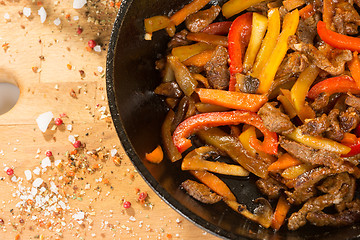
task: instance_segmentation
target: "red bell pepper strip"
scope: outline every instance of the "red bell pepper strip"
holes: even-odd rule
[[[229,90],[234,92],[235,88],[236,79],[235,77],[236,73],[241,73],[243,70],[243,63],[242,65],[243,56],[245,53],[245,48],[249,43],[251,33],[252,23],[252,13],[248,12],[236,18],[233,22],[230,28],[228,36],[228,46],[230,62],[230,77]]]
[[[356,51],[360,52],[360,38],[356,37],[352,37],[337,33],[328,29],[325,23],[321,21],[320,20],[317,24],[317,31],[321,39],[326,43],[333,47],[340,49],[348,49],[352,51]]]
[[[209,25],[200,32],[211,34],[220,35],[227,35],[232,24],[232,21],[225,21],[221,22],[216,22]]]
[[[353,78],[349,76],[343,75],[344,76],[340,76],[326,79],[314,85],[310,90],[307,95],[310,99],[314,99],[319,96],[320,93],[325,92],[331,95],[331,94],[336,93],[345,93],[349,92],[353,94],[360,94],[360,89],[357,85]]]
[[[342,143],[346,146],[350,147],[351,149],[351,151],[345,155],[342,155],[342,157],[350,157],[355,155],[360,154],[360,139],[358,138],[356,142],[351,144],[347,143]]]
[[[208,128],[212,127],[228,125],[237,125],[241,123],[244,123],[255,126],[257,128],[262,132],[264,136],[264,140],[262,143],[254,137],[250,139],[250,144],[257,150],[270,154],[277,154],[277,149],[278,143],[277,134],[268,130],[264,125],[260,117],[255,113],[243,110],[234,110],[236,111],[222,112],[216,112],[206,113],[195,115],[181,122],[175,130],[173,134],[173,142],[181,154],[183,152],[192,146],[191,140],[187,139],[191,134],[199,130]]]

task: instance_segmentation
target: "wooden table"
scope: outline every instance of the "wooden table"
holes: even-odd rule
[[[0,217],[4,222],[0,227],[0,239],[148,239],[217,239],[210,234],[203,231],[185,219],[164,203],[147,185],[136,171],[124,152],[112,124],[109,120],[104,77],[107,44],[109,40],[112,25],[118,8],[108,0],[98,1],[88,0],[88,5],[78,10],[73,9],[71,0],[58,1],[16,0],[0,1],[0,73],[7,78],[0,81],[16,81],[21,91],[19,101],[12,110],[0,116],[0,174],[1,180]],[[68,199],[68,209],[57,209],[54,213],[48,209],[52,202],[44,209],[35,207],[33,202],[28,202],[22,207],[16,206],[26,192],[26,187],[31,187],[36,177],[44,181],[37,191],[43,190],[42,197],[52,194],[50,182],[54,182],[59,192],[52,195]],[[80,157],[85,156],[89,166],[71,177],[71,184],[67,184],[63,177],[69,175],[68,169],[55,166],[56,160],[62,160],[63,167],[71,161],[65,154],[75,149],[68,140],[69,135],[76,136],[81,142],[86,144],[86,151],[102,148],[96,158],[85,152]],[[64,124],[58,127],[52,122],[45,134],[40,131],[35,120],[41,114],[50,111],[57,117],[66,112],[67,117],[62,117]],[[37,177],[33,172],[30,181],[25,179],[24,171],[40,168],[47,150],[52,151],[51,166]],[[101,47],[101,52],[87,51],[87,41],[93,38]],[[42,24],[37,13],[42,6],[47,13],[46,21]],[[120,165],[115,165],[110,152],[115,148],[121,161]],[[146,205],[137,201],[140,192],[147,192]],[[22,12],[24,7],[31,8],[31,17],[25,17]],[[131,208],[125,210],[122,204],[124,200],[132,202]],[[14,176],[8,176],[5,171],[6,167],[14,169]],[[84,213],[84,218],[74,219],[80,213]],[[57,26],[54,22],[58,17],[61,23]],[[73,126],[71,132],[67,129],[69,125]],[[69,93],[74,90],[76,98]],[[79,34],[79,27],[84,31]]]

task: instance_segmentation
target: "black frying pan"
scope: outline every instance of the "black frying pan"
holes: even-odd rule
[[[173,10],[177,10],[190,1],[172,0],[123,0],[121,7],[115,22],[108,50],[106,76],[108,97],[110,109],[116,130],[126,152],[137,169],[144,179],[157,194],[167,203],[186,218],[198,226],[222,238],[237,239],[324,239],[331,240],[360,238],[360,225],[344,228],[319,228],[311,226],[306,226],[297,231],[288,231],[284,228],[275,234],[271,229],[266,229],[248,220],[230,209],[223,203],[218,203],[214,205],[208,205],[198,202],[190,197],[179,188],[180,183],[190,177],[187,173],[180,171],[180,163],[171,163],[166,158],[159,166],[144,161],[145,153],[150,152],[160,143],[160,127],[167,111],[166,106],[162,98],[152,93],[161,80],[159,72],[155,70],[154,63],[159,58],[159,54],[164,54],[169,38],[164,30],[154,33],[152,41],[144,41],[143,19],[156,15],[165,15]],[[254,177],[244,178],[222,177],[237,197],[238,201],[247,205],[251,209],[255,208],[252,200],[260,196],[254,183],[256,179]],[[223,0],[217,1],[215,0],[211,2],[222,4]]]

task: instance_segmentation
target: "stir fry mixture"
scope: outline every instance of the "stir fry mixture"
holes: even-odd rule
[[[164,29],[170,37],[166,57],[157,61],[156,66],[162,73],[162,83],[155,89],[155,93],[163,96],[170,109],[162,126],[162,146],[145,156],[148,160],[159,163],[162,159],[162,147],[171,162],[182,160],[181,169],[189,172],[199,181],[187,180],[180,185],[188,194],[203,203],[213,204],[221,200],[237,212],[267,228],[271,227],[277,231],[284,224],[291,230],[296,230],[308,223],[318,226],[346,226],[360,220],[360,201],[356,196],[356,181],[360,176],[358,165],[360,157],[360,96],[360,62],[358,56],[360,49],[360,39],[358,35],[360,0],[265,0],[231,0],[220,6],[209,6],[209,0],[194,0],[170,16],[155,16],[144,20],[146,33],[145,39],[150,40],[153,32]],[[237,199],[226,184],[220,179],[218,175],[247,176],[251,173],[259,177],[256,184],[265,197],[257,199],[259,206],[253,213]],[[233,160],[233,165],[219,161],[219,156],[227,156]]]

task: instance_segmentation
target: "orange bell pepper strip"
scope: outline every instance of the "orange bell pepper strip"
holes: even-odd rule
[[[144,20],[145,31],[148,33],[150,33],[166,28],[170,25],[171,22],[169,18],[165,16],[153,16],[153,17],[145,19]]]
[[[233,109],[246,110],[254,112],[257,112],[261,106],[267,102],[267,97],[263,95],[252,94],[239,92],[235,92],[215,89],[198,88],[194,91],[198,94],[201,102],[206,103],[217,105]]]
[[[214,50],[206,50],[202,52],[189,58],[182,62],[185,66],[194,66],[201,67],[205,66],[206,63],[211,60],[212,56],[214,52]]]
[[[170,17],[170,20],[177,26],[183,22],[186,18],[188,16],[198,11],[204,7],[204,6],[210,2],[210,0],[193,0],[192,2],[186,5],[185,6]]]
[[[193,175],[200,181],[207,186],[212,190],[217,193],[221,196],[228,200],[232,201],[236,201],[236,198],[227,185],[219,178],[215,175],[206,171],[191,171],[189,172]]]
[[[156,163],[160,163],[163,159],[163,153],[162,149],[160,145],[159,145],[150,153],[146,153],[145,157],[149,162]]]
[[[332,19],[334,15],[334,4],[332,0],[324,0],[323,3],[323,20],[325,24],[328,29],[334,30],[333,22]]]
[[[258,93],[263,94],[267,94],[274,80],[277,71],[282,61],[285,56],[288,49],[288,45],[287,41],[289,36],[295,34],[296,32],[299,21],[299,11],[296,9],[291,12],[285,15],[283,22],[283,26],[282,31],[279,36],[277,43],[273,51],[274,54],[271,54],[260,76],[259,75],[260,84],[258,89]]]
[[[208,43],[206,44],[220,45],[226,47],[228,47],[228,41],[226,36],[217,35],[200,32],[196,33],[188,33],[186,37],[189,40],[199,42]]]
[[[305,20],[310,17],[314,15],[315,13],[316,12],[314,7],[313,4],[309,4],[303,8],[300,11],[299,9],[299,14],[301,18]]]
[[[280,229],[280,228],[283,224],[286,218],[286,216],[289,210],[290,210],[291,204],[287,201],[285,197],[281,196],[280,196],[272,219],[271,226],[276,231]]]
[[[201,31],[201,32],[210,34],[223,35],[227,35],[229,32],[230,26],[231,28],[232,21],[224,21],[220,22],[217,22],[209,24],[207,27],[202,30]]]
[[[241,110],[234,110],[236,111],[222,112],[214,112],[199,114],[188,118],[179,124],[175,130],[173,134],[173,142],[181,154],[183,152],[192,146],[191,140],[187,139],[191,134],[199,130],[204,129],[211,127],[221,126],[228,125],[237,125],[241,123],[245,123],[256,127],[262,132],[264,136],[264,140],[262,143],[254,137],[250,138],[250,143],[256,150],[264,152],[270,154],[277,154],[278,144],[277,134],[268,130],[264,125],[260,117],[255,113],[247,111]]]
[[[241,0],[229,0],[223,5],[222,9],[222,13],[224,17],[229,18],[237,14],[250,7],[251,6],[264,1],[265,0],[245,0],[247,1]]]
[[[248,12],[248,13],[243,14],[236,18],[233,22],[230,28],[228,36],[228,47],[230,62],[230,77],[229,90],[234,92],[236,80],[235,75],[243,71],[243,66],[242,62],[243,60],[243,56],[245,53],[245,49],[249,42],[251,33],[252,23],[252,13]]]
[[[356,37],[351,37],[346,35],[340,34],[330,30],[327,28],[325,23],[321,21],[320,20],[317,24],[317,30],[318,34],[323,41],[333,47],[340,49],[348,49],[352,51],[355,51],[360,52],[360,38]]]
[[[268,11],[268,27],[267,32],[264,38],[259,51],[256,57],[256,58],[252,71],[251,76],[258,79],[263,69],[272,53],[273,49],[275,48],[280,31],[280,14],[278,8],[275,8]]]
[[[360,88],[360,62],[358,56],[358,52],[354,51],[356,52],[353,52],[353,59],[349,62],[348,66],[352,76],[356,83],[359,88]]]
[[[314,99],[320,95],[318,94],[325,92],[331,95],[331,94],[338,93],[345,93],[349,92],[353,94],[360,94],[360,89],[357,85],[353,78],[349,76],[343,75],[344,76],[340,76],[326,79],[314,85],[309,91],[307,95],[308,98],[313,99]]]
[[[294,158],[290,155],[287,153],[286,153],[282,155],[278,158],[278,160],[274,162],[268,167],[268,171],[274,171],[281,170],[294,166],[299,165],[302,163],[301,161]]]
[[[171,54],[174,56],[178,57],[179,61],[183,62],[184,61],[198,54],[203,52],[203,51],[215,49],[215,46],[210,44],[202,43],[198,43],[190,45],[175,47],[177,48],[173,48]]]

